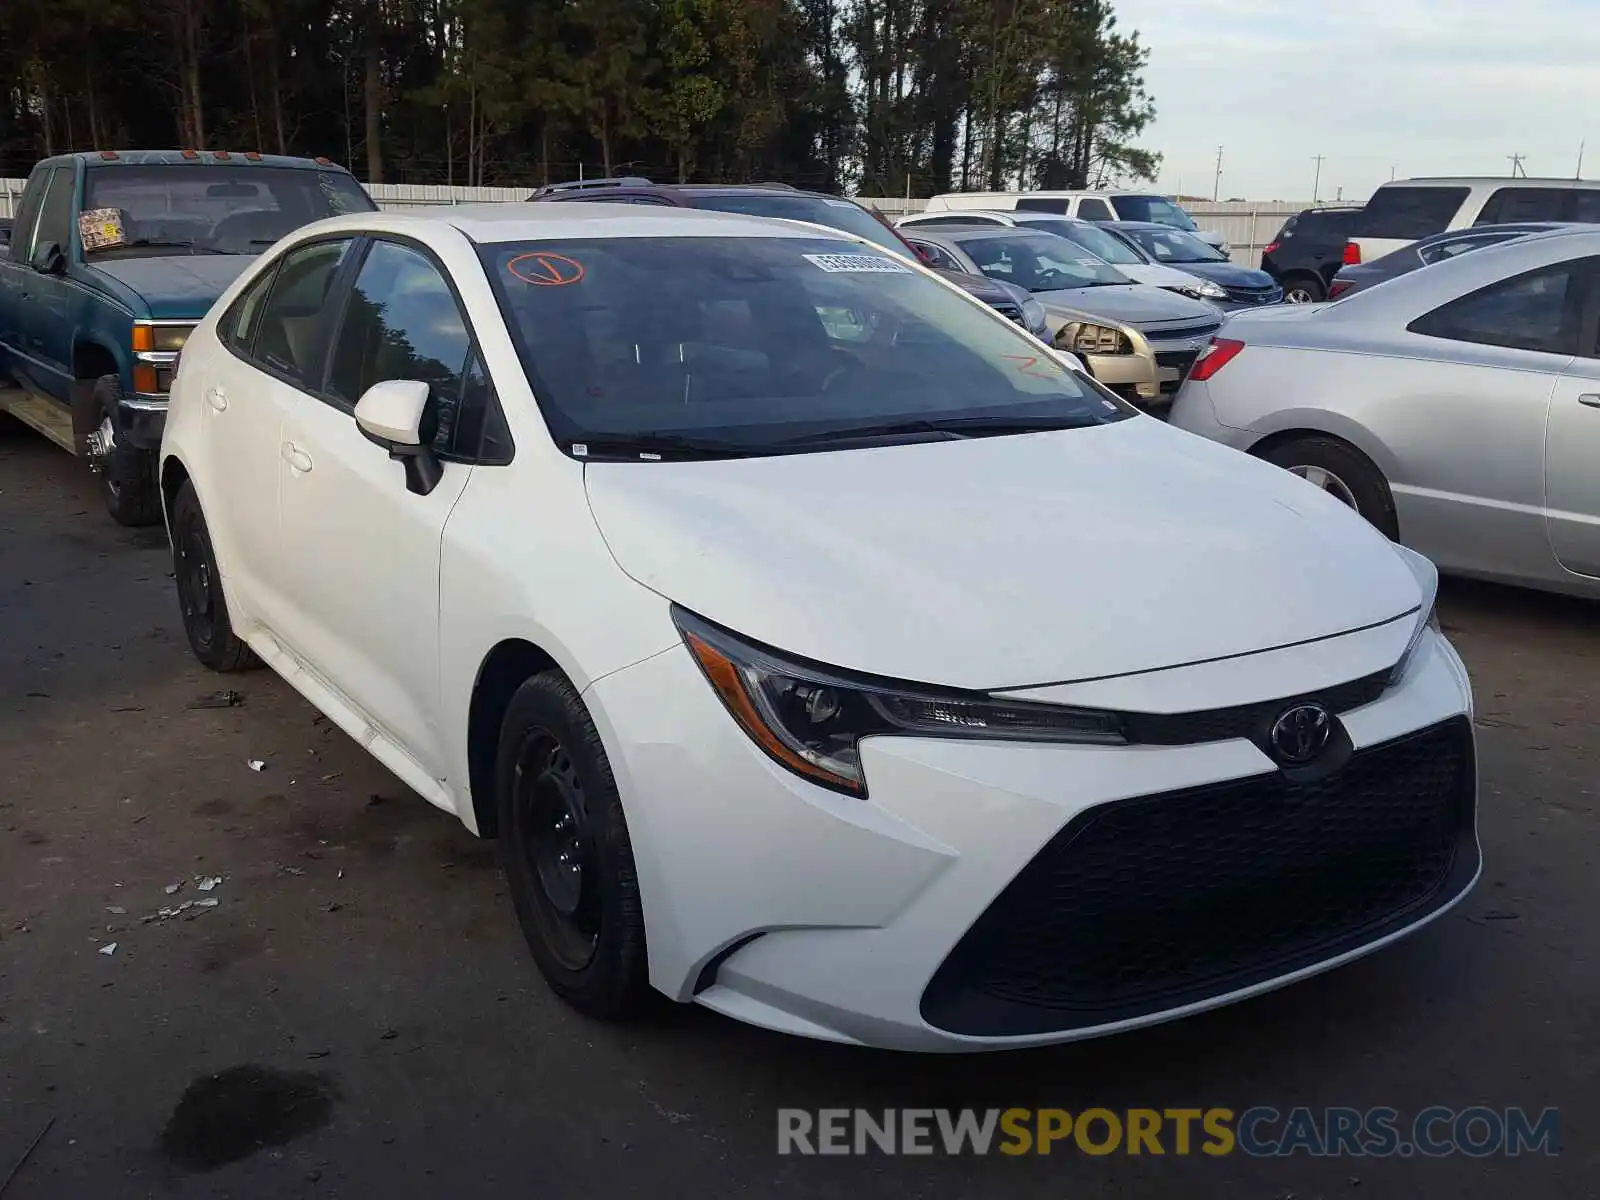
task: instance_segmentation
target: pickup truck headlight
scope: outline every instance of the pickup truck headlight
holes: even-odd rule
[[[772,760],[814,783],[856,797],[867,795],[858,750],[862,737],[888,735],[971,739],[1120,744],[1126,741],[1116,714],[1061,706],[998,701],[980,693],[963,693],[852,675],[815,664],[796,661],[748,642],[675,606],[671,613],[692,655],[736,723]]]
[[[1162,285],[1167,289],[1194,299],[1211,301],[1228,299],[1228,292],[1212,280],[1198,280],[1191,284],[1178,284]]]
[[[133,327],[131,349],[137,353],[175,353],[182,350],[194,326],[189,324],[171,324],[148,322],[136,322]]]
[[[1127,354],[1131,352],[1131,345],[1119,329],[1086,322],[1067,322],[1058,333],[1055,340],[1056,347],[1082,354],[1109,355]]]

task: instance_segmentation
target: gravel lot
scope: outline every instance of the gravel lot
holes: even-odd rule
[[[1500,589],[1450,584],[1441,612],[1478,686],[1485,878],[1461,908],[1421,936],[1337,973],[1211,1016],[1096,1043],[1000,1056],[923,1059],[796,1042],[676,1007],[632,1028],[603,1027],[572,1014],[548,995],[526,955],[495,869],[494,851],[407,791],[268,672],[215,678],[194,665],[181,634],[162,533],[111,526],[79,464],[38,439],[0,443],[0,1140],[0,1181],[48,1126],[3,1198],[143,1196],[876,1197],[1539,1197],[1599,1195],[1600,1151],[1588,1132],[1600,1111],[1600,970],[1593,920],[1599,909],[1600,607]],[[1408,1159],[1090,1158],[1069,1149],[1047,1158],[778,1158],[775,1131],[778,1106],[1229,1106],[1560,1106],[1564,1148],[1559,1157]],[[243,693],[239,707],[189,707],[226,686]],[[159,909],[206,898],[220,903],[145,923]]]

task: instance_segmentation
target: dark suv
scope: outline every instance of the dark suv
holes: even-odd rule
[[[1333,276],[1343,264],[1344,247],[1353,227],[1353,220],[1362,210],[1358,207],[1319,207],[1304,210],[1290,217],[1274,239],[1262,250],[1261,267],[1283,287],[1285,303],[1313,303],[1326,299]]]

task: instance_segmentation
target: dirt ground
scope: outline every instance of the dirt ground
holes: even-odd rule
[[[612,1028],[578,1017],[549,996],[524,952],[492,850],[406,790],[267,671],[222,679],[197,668],[182,639],[163,534],[112,526],[79,464],[40,440],[0,442],[0,1193],[4,1199],[145,1197],[918,1197],[1575,1197],[1600,1195],[1600,1150],[1589,1132],[1600,1111],[1599,873],[1600,606],[1501,589],[1449,584],[1442,617],[1473,672],[1478,693],[1485,878],[1460,909],[1416,938],[1335,973],[1213,1015],[1095,1043],[995,1056],[917,1058],[794,1041],[674,1005],[641,1024]],[[1560,1108],[1562,1153],[1518,1158],[1089,1157],[1071,1150],[1043,1158],[807,1158],[776,1155],[778,1107],[958,1107],[1390,1106],[1408,1114],[1430,1105]],[[228,686],[241,693],[234,707],[193,707]]]

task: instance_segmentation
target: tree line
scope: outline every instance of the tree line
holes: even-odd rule
[[[1148,52],[1136,34],[1119,28],[1110,0],[138,0],[2,0],[0,18],[0,174],[21,174],[36,158],[73,149],[191,146],[333,157],[370,182],[526,185],[622,172],[665,180],[780,181],[835,192],[886,195],[1019,186],[1077,187],[1154,178],[1160,158],[1131,144],[1155,114],[1142,80]]]

